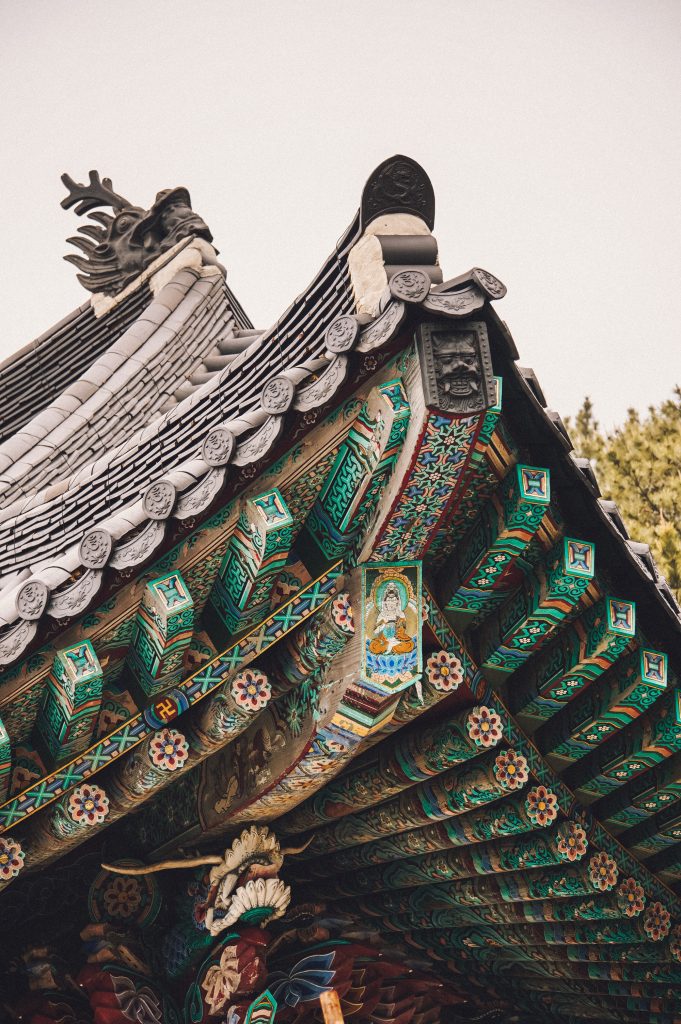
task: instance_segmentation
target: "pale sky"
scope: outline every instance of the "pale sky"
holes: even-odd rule
[[[4,237],[0,295],[0,360],[38,335],[88,297],[62,257],[79,218],[60,208],[63,170],[81,182],[94,166],[134,203],[148,207],[159,189],[182,184],[190,189],[194,207],[210,225],[234,290],[257,327],[267,327],[311,279],[349,222],[371,169],[398,151],[418,159],[432,177],[436,198],[436,235],[446,278],[480,265],[505,281],[509,293],[496,309],[509,324],[524,364],[534,367],[552,408],[572,415],[588,392],[604,425],[619,423],[629,407],[660,403],[681,380],[681,132],[681,3],[677,0],[421,0],[316,0],[114,0],[0,0],[0,170]]]

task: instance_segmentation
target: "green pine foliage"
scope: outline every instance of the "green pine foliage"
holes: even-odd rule
[[[681,601],[681,389],[677,385],[672,397],[657,407],[651,406],[643,418],[636,410],[630,409],[624,424],[609,432],[600,429],[591,400],[587,397],[573,422],[569,423],[570,434],[577,454],[588,458],[593,462],[603,496],[616,502],[632,538],[649,544],[660,570]]]

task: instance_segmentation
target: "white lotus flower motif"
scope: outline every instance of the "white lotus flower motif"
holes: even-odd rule
[[[212,913],[207,913],[206,924],[209,932],[214,935],[231,926],[244,915],[253,910],[264,909],[270,911],[259,921],[261,928],[273,920],[283,916],[291,900],[291,888],[279,879],[271,878],[257,878],[236,889],[232,895],[225,915],[215,920]]]

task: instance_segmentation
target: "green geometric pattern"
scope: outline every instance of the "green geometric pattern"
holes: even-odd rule
[[[394,380],[373,389],[350,428],[306,521],[300,544],[310,571],[315,571],[330,560],[344,555],[365,523],[394,466],[408,425],[410,409],[401,381]]]
[[[598,686],[591,686],[566,709],[555,717],[534,736],[542,751],[550,751],[562,758],[572,761],[579,759],[637,718],[657,701],[666,688],[667,674],[667,658],[665,654],[646,648],[639,648],[623,659],[604,675]]]
[[[176,570],[151,580],[146,586],[140,607],[135,618],[126,664],[140,690],[140,702],[146,705],[147,699],[174,685],[181,678],[184,653],[192,638],[194,626],[194,603],[188,587],[180,573]]]
[[[563,630],[555,644],[544,650],[532,666],[532,672],[519,673],[513,680],[510,706],[514,712],[541,719],[548,719],[577,696],[580,692],[612,666],[623,653],[632,646],[635,633],[635,607],[633,603],[606,597],[598,601],[570,626]]]
[[[622,786],[630,779],[661,762],[681,750],[681,690],[668,691],[657,703],[651,715],[637,720],[629,728],[617,733],[586,757],[568,768],[564,776],[565,783],[578,789],[585,797],[603,796]]]
[[[103,672],[91,643],[86,640],[58,652],[54,659],[36,724],[36,744],[52,762],[61,763],[78,754],[88,746],[98,716],[101,703]]]
[[[204,625],[212,641],[218,648],[224,646],[232,636],[252,627],[266,615],[276,577],[286,563],[297,526],[278,488],[273,489],[246,501],[222,562],[204,613]]]
[[[481,666],[509,673],[516,671],[575,611],[580,599],[588,588],[594,574],[594,544],[564,537],[546,557],[546,564],[539,565],[520,587],[485,623],[480,631]]]
[[[500,603],[514,584],[513,568],[517,558],[527,547],[543,519],[550,500],[549,471],[518,464],[503,482],[498,491],[484,507],[477,522],[461,543],[453,562],[447,565],[442,577],[446,610],[477,618],[480,612]]]
[[[633,778],[623,787],[605,798],[601,816],[607,826],[615,832],[638,824],[657,812],[681,801],[681,759],[677,756],[669,759],[648,773]]]

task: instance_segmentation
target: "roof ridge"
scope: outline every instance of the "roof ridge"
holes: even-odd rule
[[[138,362],[147,348],[147,359],[154,355],[148,347],[173,317],[201,278],[193,271],[181,270],[174,278],[128,327],[86,370],[46,407],[0,446],[0,494],[6,494],[17,487],[23,489],[20,482],[27,472],[34,473],[45,459],[54,460],[55,455],[66,457],[58,445],[89,426],[93,417],[104,407],[121,402],[118,387],[107,387],[116,375],[126,371],[131,380],[139,376],[145,361]],[[200,292],[193,297],[195,305],[206,299]],[[85,407],[98,403],[98,410]]]

